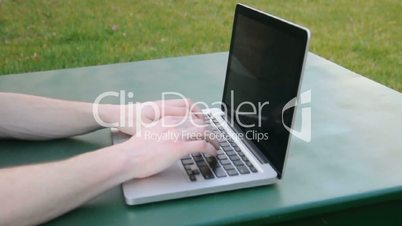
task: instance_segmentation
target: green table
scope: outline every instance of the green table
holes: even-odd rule
[[[139,206],[125,206],[120,186],[114,188],[75,210],[48,223],[50,225],[163,225],[167,222],[173,225],[202,224],[243,223],[249,221],[256,223],[275,223],[301,219],[298,224],[312,222],[325,225],[339,215],[353,207],[355,212],[364,207],[363,213],[373,213],[373,208],[383,209],[382,213],[393,216],[402,213],[402,136],[400,130],[402,126],[402,94],[385,87],[315,55],[310,53],[308,57],[302,90],[312,89],[312,143],[306,143],[298,139],[293,139],[283,180],[274,185]],[[0,91],[18,92],[67,99],[92,102],[101,92],[125,90],[134,92],[136,101],[160,99],[161,92],[174,91],[182,93],[196,101],[203,101],[210,103],[221,99],[227,59],[227,52],[210,54],[128,63],[4,76],[0,76]],[[87,135],[66,139],[39,142],[17,141],[0,141],[0,166],[4,167],[21,164],[41,162],[66,158],[80,153],[111,145],[110,130],[101,130]],[[372,214],[362,214],[369,221]],[[298,111],[296,125],[300,122]],[[108,103],[117,101],[109,98]],[[342,223],[338,216],[338,223]]]

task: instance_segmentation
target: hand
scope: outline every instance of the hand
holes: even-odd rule
[[[192,115],[198,118],[202,119],[202,113],[200,109],[192,103],[191,99],[175,99],[171,100],[162,100],[150,102],[146,102],[137,104],[136,109],[140,108],[139,112],[142,114],[140,116],[144,123],[150,123],[158,120],[165,116],[190,116]]]
[[[106,122],[113,123],[118,122],[119,124],[118,129],[123,132],[130,135],[135,135],[137,131],[140,127],[158,120],[165,116],[187,116],[194,115],[198,118],[202,119],[202,114],[200,110],[197,106],[193,105],[191,100],[187,99],[175,99],[173,100],[164,100],[140,103],[137,103],[133,105],[105,105],[103,109],[104,114],[104,118]],[[123,117],[122,121],[120,117]]]
[[[167,168],[181,158],[189,154],[201,152],[212,155],[216,155],[216,149],[213,144],[207,141],[208,132],[204,123],[201,119],[186,117],[177,117],[167,116],[158,121],[154,122],[143,128],[134,136],[129,140],[120,145],[125,145],[123,149],[128,163],[126,179],[138,178],[142,178],[150,176],[160,172]]]

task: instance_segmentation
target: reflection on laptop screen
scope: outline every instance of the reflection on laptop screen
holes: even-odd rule
[[[307,41],[307,34],[297,27],[265,15],[249,15],[245,12],[237,10],[233,30],[223,101],[228,109],[227,115],[231,117],[246,137],[251,139],[278,172],[282,173],[289,137],[289,133],[282,124],[282,110],[285,104],[297,96]],[[294,107],[284,113],[284,123],[289,126],[292,120]],[[268,134],[268,139],[257,140],[255,136],[259,134]],[[239,110],[238,118],[230,109]],[[261,112],[257,111],[260,106]],[[256,107],[254,110],[252,105]]]

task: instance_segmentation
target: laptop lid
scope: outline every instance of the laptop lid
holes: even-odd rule
[[[309,30],[241,4],[237,4],[235,14],[224,89],[222,109],[235,127],[240,128],[241,134],[246,142],[251,143],[259,152],[261,163],[269,163],[276,171],[280,179],[283,172],[290,136],[283,124],[292,127],[294,107],[285,111],[282,119],[282,111],[286,103],[295,98],[298,94],[309,38]]]

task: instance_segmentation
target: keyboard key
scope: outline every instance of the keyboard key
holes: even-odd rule
[[[221,147],[225,147],[229,146],[229,143],[225,141],[219,143]]]
[[[247,157],[245,156],[240,157],[244,160],[242,161],[249,161]]]
[[[203,157],[201,156],[196,156],[192,158],[197,162],[204,161]]]
[[[245,161],[245,163],[248,167],[252,167],[253,166],[251,162],[249,161]]]
[[[234,168],[232,164],[226,164],[228,165],[223,165],[223,168],[226,170],[233,170]]]
[[[233,161],[233,164],[236,166],[238,166],[245,165],[241,162],[243,161],[238,160],[237,161]]]
[[[220,178],[222,177],[226,177],[226,173],[225,172],[222,168],[223,167],[218,167],[220,168],[216,168],[215,167],[214,172],[216,176],[216,177]]]
[[[227,172],[229,176],[234,176],[238,175],[237,171],[233,169],[234,170],[228,170]]]
[[[200,167],[207,166],[207,163],[204,161],[199,161],[195,163],[198,165],[196,166]]]
[[[221,149],[217,150],[217,152],[218,156],[220,154],[224,154],[225,156],[225,152],[222,150]]]
[[[241,149],[237,146],[234,147],[234,148],[236,152],[241,152]]]
[[[206,167],[201,167],[199,168],[202,176],[205,178],[203,179],[210,179],[214,178],[214,176],[210,169],[209,168],[205,166]]]
[[[199,175],[200,173],[201,172],[197,169],[196,169],[192,171],[193,175]]]
[[[187,170],[191,170],[191,165],[183,165],[186,171]]]
[[[221,164],[224,165],[231,164],[231,161],[226,159],[222,160],[220,160]]]
[[[186,170],[187,175],[193,175],[193,171],[191,170]]]
[[[216,135],[216,139],[219,143],[220,142],[224,143],[226,140],[225,136],[221,133],[219,133]]]
[[[252,172],[254,173],[258,172],[256,168],[252,166],[250,167],[249,167]]]
[[[189,165],[194,164],[193,160],[191,159],[184,159],[186,160],[181,160],[183,165]]]
[[[191,155],[194,157],[202,156],[201,155],[201,153],[195,153]]]
[[[216,158],[213,156],[208,156],[210,157],[205,157],[205,159],[208,163],[211,162],[216,161]]]
[[[229,146],[226,146],[222,147],[223,150],[227,152],[228,151],[233,151],[233,148]]]
[[[238,152],[238,155],[242,157],[246,155],[242,152]]]
[[[243,166],[238,166],[237,168],[240,173],[243,174],[249,174],[250,172],[247,168],[246,166],[242,165]]]
[[[211,157],[209,158],[207,158],[207,162],[211,168],[215,168],[218,164],[219,165],[216,159],[217,158]]]
[[[196,181],[196,177],[193,175],[189,175],[190,182],[191,181]]]
[[[218,154],[217,157],[217,159],[222,160],[228,159],[227,158],[225,154]]]
[[[234,161],[239,160],[241,159],[236,155],[229,155],[230,160]]]
[[[180,160],[192,159],[191,158],[191,156],[189,155],[185,156]]]
[[[231,155],[236,155],[237,156],[236,152],[232,151],[227,151],[226,154],[230,156]]]

